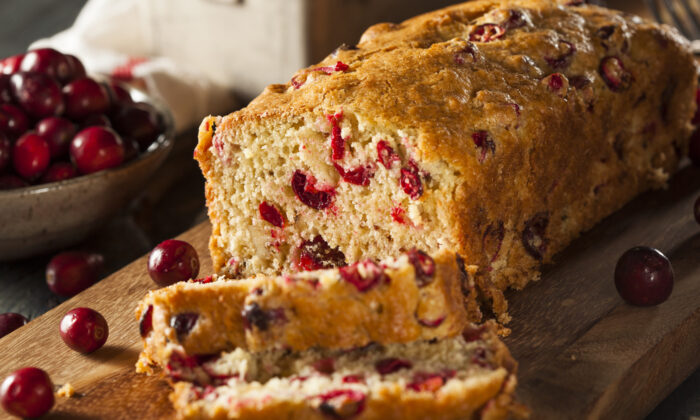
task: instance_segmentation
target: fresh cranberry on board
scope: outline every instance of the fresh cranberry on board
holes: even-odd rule
[[[64,109],[64,103],[60,85],[52,78],[45,74],[20,72],[12,75],[10,81],[11,88],[14,100],[30,115],[37,118],[41,118],[56,115],[60,115]]]
[[[67,346],[76,351],[86,354],[94,352],[103,346],[107,340],[109,332],[107,323],[104,317],[98,312],[92,309],[81,307],[69,311],[63,318],[60,323],[59,329],[61,337]]]
[[[60,296],[69,297],[73,296],[86,289],[98,281],[103,264],[104,258],[99,254],[76,251],[67,251],[55,255],[50,261],[46,269],[46,279],[49,289],[56,294]]]
[[[674,282],[674,275],[672,267],[665,255],[655,248],[639,246],[630,249],[621,256],[617,263],[614,276],[616,288],[621,297],[630,304],[641,306],[650,306],[662,303],[669,297],[672,291]]]
[[[27,318],[20,314],[16,313],[4,313],[0,315],[0,338],[28,323]]]
[[[54,403],[53,383],[47,373],[39,368],[31,367],[26,367],[15,371],[6,378],[0,386],[0,402],[5,411],[15,416],[26,418],[34,418],[42,416],[46,413],[53,407]]]
[[[13,149],[13,165],[16,172],[25,179],[30,181],[39,178],[48,167],[50,160],[50,149],[48,143],[40,136],[33,132],[28,132],[17,140]]]
[[[184,281],[196,278],[199,272],[199,259],[196,251],[189,243],[182,241],[173,239],[169,239],[162,242],[154,248],[149,256],[148,265],[148,270],[149,274],[155,283],[162,287],[170,285],[180,281]]]
[[[36,126],[36,132],[46,140],[49,145],[52,159],[57,159],[68,156],[70,143],[76,133],[76,125],[72,122],[64,118],[58,117],[48,117],[38,122]]]
[[[25,113],[17,106],[10,104],[0,104],[0,131],[14,138],[19,137],[27,131],[29,127],[29,120]]]
[[[121,137],[115,132],[108,127],[93,126],[80,131],[73,139],[70,146],[70,153],[71,159],[81,174],[87,174],[119,166],[124,160],[124,147]]]
[[[51,48],[41,48],[27,52],[22,60],[20,67],[20,71],[38,73],[44,74],[62,83],[66,83],[73,74],[73,68],[69,62],[63,54]]]
[[[71,82],[63,87],[63,96],[65,104],[65,115],[70,118],[77,121],[85,118],[93,114],[101,114],[107,111],[110,105],[110,99],[107,91],[103,85],[90,78],[86,77]]]

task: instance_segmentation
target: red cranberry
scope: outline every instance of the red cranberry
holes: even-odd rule
[[[299,200],[311,208],[319,210],[327,208],[331,204],[334,193],[332,190],[318,190],[315,186],[316,181],[313,177],[309,177],[297,169],[293,175],[291,182],[292,189]]]
[[[393,162],[400,162],[400,157],[396,153],[393,148],[389,146],[387,142],[383,140],[378,142],[377,147],[378,161],[387,169],[391,169]]]
[[[0,190],[9,190],[21,188],[29,186],[27,182],[15,175],[11,174],[7,174],[5,175],[0,175]]]
[[[341,129],[339,124],[343,117],[342,112],[332,115],[328,115],[327,118],[331,125],[331,138],[332,160],[339,160],[343,159],[345,151],[345,139],[342,138],[341,133]]]
[[[549,221],[547,212],[540,212],[535,215],[525,223],[521,238],[523,245],[528,254],[537,260],[541,261],[547,249],[548,241],[546,238],[546,231]]]
[[[138,157],[139,153],[139,147],[138,143],[134,140],[129,138],[123,138],[124,154],[124,162],[130,161]]]
[[[360,374],[350,374],[352,375],[347,375],[342,378],[342,383],[360,383],[364,382],[364,376]]]
[[[344,181],[356,185],[364,186],[368,186],[371,178],[373,178],[375,169],[372,165],[360,166],[356,168],[352,169],[346,171],[343,167],[338,164],[334,162],[333,164],[336,169]]]
[[[318,408],[321,413],[332,418],[341,419],[351,418],[361,414],[365,407],[366,395],[359,391],[347,389],[348,390],[334,390],[318,396],[321,402]]]
[[[700,224],[700,197],[697,197],[699,198],[695,201],[694,208],[694,216],[697,223]]]
[[[76,133],[76,127],[74,123],[66,119],[58,117],[49,117],[42,120],[37,124],[36,129],[37,134],[43,137],[48,143],[50,150],[52,159],[59,159],[68,156],[70,143]]]
[[[110,102],[114,105],[123,105],[132,104],[133,100],[128,90],[124,84],[117,81],[112,80],[106,84],[106,87],[110,97]]]
[[[154,107],[145,103],[136,103],[122,106],[118,112],[113,116],[112,122],[115,129],[123,136],[132,138],[138,142],[141,150],[146,150],[158,137],[162,130],[158,114]]]
[[[551,68],[556,69],[563,69],[569,66],[573,58],[573,54],[577,51],[575,45],[567,41],[560,40],[558,45],[563,45],[563,53],[556,57],[544,57],[547,62]]]
[[[3,132],[15,138],[19,137],[27,131],[29,127],[29,120],[23,111],[19,108],[10,104],[0,104],[0,132]]]
[[[402,369],[409,369],[412,367],[412,363],[410,361],[401,359],[393,358],[389,358],[383,359],[375,363],[375,367],[378,373],[382,375],[390,374]]]
[[[284,224],[284,220],[282,215],[278,209],[274,206],[264,201],[259,205],[259,212],[262,219],[266,221],[279,228],[283,228]]]
[[[633,79],[632,75],[626,70],[622,62],[618,57],[612,56],[607,56],[602,59],[599,68],[599,73],[609,88],[613,91],[617,92],[622,91],[628,88]]]
[[[92,126],[96,126],[111,127],[111,123],[109,119],[106,115],[102,114],[92,114],[81,121],[81,125],[84,129]]]
[[[71,159],[81,174],[87,174],[119,166],[123,162],[125,153],[123,143],[121,137],[110,128],[96,126],[87,128],[79,132],[73,139],[70,146],[70,153]]]
[[[11,160],[12,144],[7,136],[0,131],[0,174],[9,166]]]
[[[479,152],[478,160],[480,164],[486,159],[487,153],[490,151],[494,156],[496,146],[494,141],[492,140],[487,131],[480,130],[473,133],[472,135],[472,139]]]
[[[489,42],[502,37],[505,34],[506,30],[499,25],[495,24],[488,23],[486,24],[479,25],[473,28],[469,36],[469,41],[480,42]]]
[[[269,321],[270,321],[268,313],[261,308],[257,302],[252,302],[254,303],[247,304],[242,311],[242,315],[244,322],[244,326],[246,329],[250,329],[254,327],[261,331],[265,331],[268,329]]]
[[[688,155],[692,162],[696,166],[700,166],[700,128],[694,131],[690,139],[689,144],[689,150]]]
[[[24,57],[20,66],[20,70],[26,72],[31,72],[44,74],[58,80],[62,83],[68,81],[73,72],[71,65],[64,55],[57,51],[51,48],[42,48],[27,52]]]
[[[335,72],[343,72],[348,70],[349,66],[346,64],[340,61],[338,61],[335,66],[330,66],[318,67],[311,70],[314,71],[318,71],[323,72],[329,75]]]
[[[50,150],[46,141],[40,136],[33,132],[29,132],[18,139],[13,148],[13,165],[15,170],[19,175],[28,180],[33,180],[42,175],[49,165],[50,157]]]
[[[299,246],[297,267],[301,270],[306,271],[338,267],[346,265],[346,260],[344,254],[337,248],[331,248],[325,240],[320,236],[316,236],[312,241],[305,241]]]
[[[415,163],[411,161],[407,167],[401,168],[400,175],[400,184],[404,192],[412,199],[418,199],[423,193],[423,188],[418,169]]]
[[[325,359],[320,359],[313,362],[312,365],[313,368],[320,373],[329,375],[335,372],[334,365],[334,358],[323,358]]]
[[[27,318],[20,314],[16,313],[4,313],[0,315],[0,338],[1,338],[24,325],[28,322]]]
[[[0,103],[11,103],[13,100],[10,84],[10,75],[0,74]]]
[[[189,243],[182,241],[173,239],[169,239],[162,242],[151,251],[148,261],[148,270],[149,274],[155,283],[162,287],[170,285],[180,281],[186,281],[190,279],[196,278],[199,272],[199,261],[197,252]]]
[[[82,62],[78,58],[73,55],[65,54],[64,57],[67,62],[68,62],[70,70],[67,80],[70,81],[76,80],[82,78],[86,76],[86,71]]]
[[[58,254],[51,259],[46,269],[46,279],[49,289],[56,294],[60,296],[69,297],[73,296],[86,289],[98,281],[103,264],[104,258],[99,254],[76,251],[66,251]]]
[[[78,175],[76,169],[71,163],[67,162],[56,162],[50,165],[44,174],[41,179],[42,183],[46,183],[57,182],[69,179],[74,178]]]
[[[20,54],[18,55],[12,56],[4,59],[0,61],[0,73],[10,75],[20,71],[20,66],[25,54]]]
[[[569,81],[563,74],[559,73],[554,73],[545,77],[541,82],[548,87],[549,91],[554,93],[562,97],[566,96],[568,89],[569,85]]]
[[[92,114],[100,114],[105,112],[109,109],[110,102],[107,90],[105,89],[103,85],[90,78],[85,77],[74,81],[63,87],[63,94],[65,105],[65,114],[70,118],[76,120],[80,120],[85,118]]]
[[[175,331],[178,339],[181,343],[195,326],[199,317],[198,313],[186,312],[187,313],[182,313],[172,316],[170,320],[170,325]]]
[[[443,323],[446,318],[447,317],[443,315],[434,319],[429,319],[417,318],[418,322],[423,326],[430,328],[437,328]]]
[[[615,31],[616,27],[613,25],[605,25],[607,26],[600,27],[596,32],[597,37],[604,40],[610,38]]]
[[[631,304],[641,306],[647,306],[656,305],[665,301],[670,295],[673,288],[674,276],[672,267],[666,256],[656,249],[648,247],[634,247],[623,254],[618,261],[615,270],[615,285],[621,297]]]
[[[339,270],[340,276],[347,282],[352,284],[361,292],[368,290],[376,285],[389,280],[381,266],[371,260],[365,260],[365,261],[342,267]]]
[[[53,383],[46,372],[40,369],[33,367],[27,367],[15,371],[6,378],[0,386],[0,401],[4,409],[9,413],[16,416],[24,418],[34,418],[42,416],[46,413],[53,407],[54,403]]]
[[[146,310],[142,315],[139,321],[139,328],[141,337],[145,338],[150,332],[153,328],[153,319],[152,321],[153,313],[153,305],[149,305]]]
[[[90,308],[80,307],[70,311],[62,318],[59,328],[61,337],[68,347],[76,351],[86,354],[94,352],[103,346],[107,340],[109,332],[107,323],[104,317],[98,312]]]
[[[419,287],[423,287],[432,282],[436,271],[436,265],[433,259],[429,255],[422,251],[413,249],[407,252],[407,254],[410,263],[414,266],[416,281]]]
[[[17,73],[12,75],[10,80],[13,97],[18,104],[29,114],[34,117],[40,118],[55,115],[59,115],[63,112],[64,106],[60,85],[50,77],[44,74],[36,73],[23,73]]]
[[[443,386],[449,378],[449,373],[445,375],[438,373],[433,373],[417,372],[413,377],[412,381],[406,385],[407,388],[417,392],[435,392]]]
[[[463,331],[462,334],[463,339],[468,343],[478,341],[483,339],[483,336],[486,331],[485,325],[478,326],[470,323]]]

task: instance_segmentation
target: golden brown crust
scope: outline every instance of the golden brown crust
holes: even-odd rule
[[[140,302],[136,317],[141,320],[148,311],[152,320],[152,328],[143,339],[144,347],[138,366],[139,371],[150,371],[149,366],[155,364],[165,367],[175,351],[179,357],[187,355],[207,355],[238,348],[256,351],[272,348],[303,350],[316,346],[327,348],[358,348],[373,342],[380,343],[403,342],[449,337],[459,334],[468,322],[465,306],[477,312],[474,292],[465,298],[472,303],[465,304],[462,289],[471,289],[475,267],[459,267],[455,255],[445,251],[434,256],[435,272],[428,284],[422,286],[407,255],[392,262],[388,261],[376,283],[363,291],[342,278],[338,270],[327,270],[282,277],[261,277],[245,280],[221,281],[205,284],[181,283],[151,292]],[[179,335],[173,325],[174,319],[181,314],[193,314],[197,319],[189,332]]]
[[[444,200],[451,230],[445,233],[444,243],[457,244],[453,250],[466,257],[468,263],[482,267],[483,277],[477,280],[483,299],[491,300],[502,321],[508,320],[502,291],[508,287],[519,288],[539,276],[539,267],[581,233],[646,189],[663,185],[686,150],[694,104],[696,68],[688,43],[676,30],[618,12],[589,5],[568,6],[545,0],[478,0],[422,15],[399,24],[379,24],[368,29],[356,49],[340,49],[322,62],[301,71],[286,85],[271,85],[246,108],[222,118],[204,120],[196,155],[206,177],[212,182],[211,132],[203,127],[213,120],[233,138],[264,122],[279,120],[301,125],[305,114],[324,116],[341,110],[390,130],[408,132],[415,141],[415,156],[422,168],[446,168],[460,180],[455,190],[426,192],[419,200]],[[490,42],[479,42],[471,36],[482,23],[498,23],[506,33]],[[222,245],[228,240],[215,233],[210,248],[219,269],[229,257]],[[348,69],[327,75],[314,70],[320,66],[333,66],[339,61],[348,65]],[[473,136],[477,132],[489,133],[489,147],[477,148]],[[224,215],[210,213],[214,229],[226,222]],[[611,83],[619,62],[624,66],[618,84]],[[212,201],[224,198],[207,195],[211,208]],[[445,173],[432,173],[436,179]]]

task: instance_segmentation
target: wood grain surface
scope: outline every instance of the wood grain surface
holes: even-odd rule
[[[535,418],[639,418],[644,416],[700,364],[700,229],[693,219],[692,205],[700,190],[700,169],[687,167],[671,181],[669,189],[643,195],[578,239],[545,270],[542,280],[510,295],[513,333],[506,341],[520,365],[518,394],[521,400],[532,407]],[[134,374],[133,369],[141,345],[133,312],[138,301],[153,285],[146,271],[145,255],[96,285],[0,340],[0,378],[18,368],[31,365],[46,369],[56,384],[71,383],[80,394],[72,399],[59,398],[50,418],[93,419],[173,418],[173,413],[167,399],[168,386],[158,378]],[[675,270],[676,284],[670,299],[657,307],[639,308],[626,305],[617,295],[612,278],[615,262],[625,250],[636,245],[647,245],[659,248],[669,257]],[[72,351],[63,344],[58,333],[58,324],[64,313],[77,306],[89,306],[101,312],[109,321],[110,335],[106,346],[91,355],[85,356]],[[180,238],[193,244],[200,254],[203,274],[212,271],[206,247],[210,226],[204,223],[183,234]]]

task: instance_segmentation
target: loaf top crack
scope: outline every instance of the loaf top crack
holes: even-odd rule
[[[248,107],[224,117],[208,117],[202,123],[195,155],[207,180],[207,199],[213,232],[210,244],[215,269],[239,277],[341,265],[365,258],[385,258],[416,246],[430,254],[446,247],[464,256],[467,263],[479,266],[484,274],[476,280],[483,298],[493,300],[495,311],[507,319],[502,291],[509,287],[520,288],[539,276],[539,267],[577,236],[644,190],[664,185],[686,151],[694,105],[696,66],[687,41],[676,30],[626,14],[586,4],[565,4],[544,0],[481,1],[453,6],[396,24],[380,24],[369,28],[355,47],[342,46],[320,63],[298,72],[288,83],[268,86]]]

